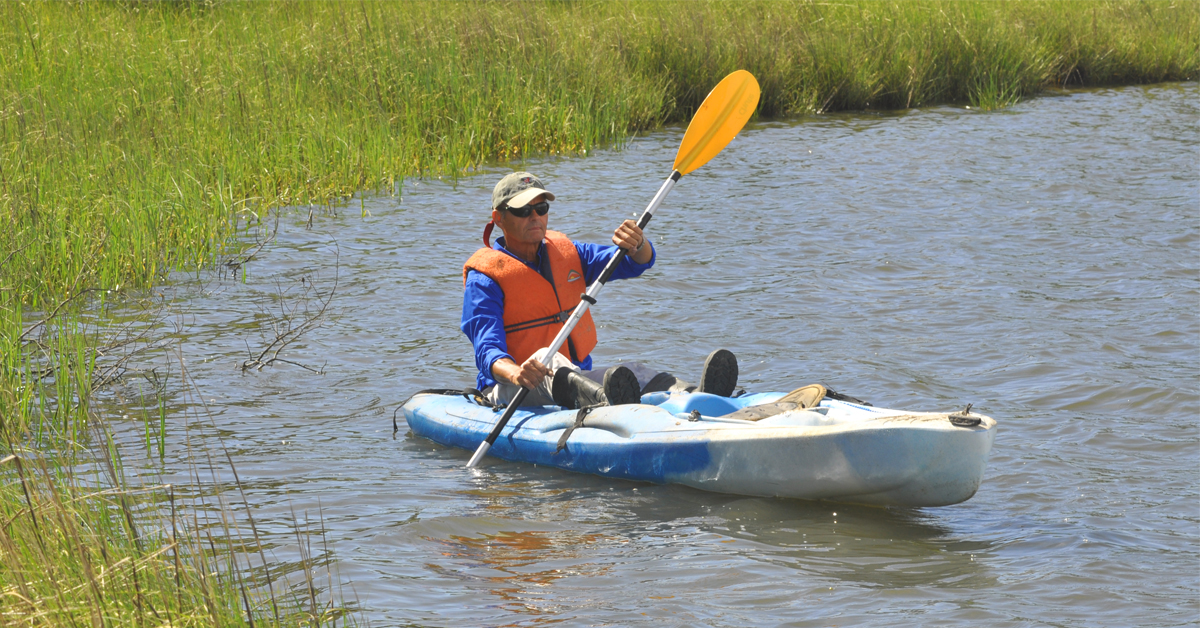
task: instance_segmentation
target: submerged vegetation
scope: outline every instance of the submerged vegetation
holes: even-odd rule
[[[37,625],[84,623],[224,624],[277,616],[242,578],[235,557],[195,526],[150,525],[166,506],[125,485],[114,447],[94,425],[103,420],[89,404],[94,387],[110,380],[96,375],[99,335],[80,322],[77,309],[109,294],[138,293],[172,269],[205,266],[271,206],[330,201],[362,189],[391,190],[406,176],[458,176],[488,162],[545,154],[578,154],[664,123],[686,121],[712,85],[733,69],[749,69],[763,86],[759,115],[773,117],[844,110],[905,108],[945,103],[991,109],[1052,88],[1195,80],[1200,74],[1200,6],[1196,2],[1036,0],[1017,2],[927,0],[910,2],[849,1],[532,3],[224,2],[0,3],[0,379],[0,623]],[[74,458],[46,452],[75,452],[86,442],[108,470],[91,480],[74,474]]]

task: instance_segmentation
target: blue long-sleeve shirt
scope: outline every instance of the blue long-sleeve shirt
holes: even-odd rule
[[[498,283],[482,273],[472,270],[467,273],[464,291],[462,318],[460,328],[471,341],[474,348],[475,361],[478,369],[477,386],[481,391],[496,383],[492,375],[492,367],[496,360],[506,357],[512,359],[508,351],[503,319],[504,303],[504,294]],[[573,241],[583,266],[586,284],[591,285],[599,276],[618,248],[614,245],[607,246]],[[621,279],[637,277],[652,266],[656,259],[656,251],[652,251],[651,259],[645,264],[638,264],[627,255],[614,271],[610,279]],[[526,263],[504,247],[504,237],[499,237],[491,247],[524,263],[536,271],[541,268],[546,249],[544,241],[538,248],[538,265]],[[590,355],[575,364],[585,370],[591,370],[592,362]]]

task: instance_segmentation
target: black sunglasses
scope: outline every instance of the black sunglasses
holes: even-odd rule
[[[506,205],[503,209],[515,217],[520,218],[525,218],[530,216],[531,212],[536,212],[538,216],[545,216],[548,212],[550,208],[549,202],[543,201],[535,204],[528,204],[522,207],[511,207]]]

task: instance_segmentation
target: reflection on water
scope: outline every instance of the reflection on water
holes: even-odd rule
[[[163,468],[169,482],[189,475],[184,443],[227,446],[264,534],[281,560],[291,560],[293,512],[320,520],[340,578],[376,625],[902,625],[949,624],[1114,626],[1194,624],[1200,583],[1196,469],[1200,402],[1200,139],[1197,85],[1072,92],[988,114],[946,107],[881,115],[842,115],[753,124],[712,163],[682,180],[649,228],[660,258],[653,272],[608,290],[596,310],[602,363],[633,359],[693,378],[714,345],[737,352],[746,388],[785,391],[817,380],[885,407],[943,411],[970,403],[1001,422],[983,485],[971,501],[948,508],[904,511],[716,495],[679,487],[645,485],[499,461],[476,473],[462,468],[470,452],[447,449],[392,429],[392,410],[416,389],[469,385],[474,371],[468,343],[458,331],[462,263],[478,244],[496,171],[461,182],[406,181],[403,197],[367,197],[348,211],[285,216],[276,241],[249,265],[247,279],[190,277],[166,288],[184,331],[183,360],[158,366],[177,377],[182,363],[198,391],[173,396]],[[670,129],[634,140],[623,152],[529,164],[558,194],[550,225],[581,239],[601,241],[621,218],[639,213],[667,173],[682,130]],[[331,290],[336,266],[337,294],[325,323],[280,354],[290,361],[322,368],[323,376],[285,363],[245,374],[234,367],[268,338],[281,306],[296,307],[301,285]],[[129,442],[142,442],[144,427],[133,401],[118,407]]]
[[[498,601],[492,604],[497,608],[521,615],[540,616],[553,616],[560,606],[552,599],[545,599],[544,592],[558,580],[569,577],[603,577],[610,574],[611,569],[604,565],[580,561],[596,551],[606,539],[600,534],[584,534],[571,530],[521,530],[521,522],[500,521],[482,522],[474,520],[466,527],[471,535],[430,536],[454,527],[455,522],[443,519],[422,523],[425,533],[420,540],[430,545],[431,555],[439,560],[425,565],[431,573],[463,581],[466,586],[483,588]],[[499,530],[494,533],[481,532],[480,528],[491,524]]]

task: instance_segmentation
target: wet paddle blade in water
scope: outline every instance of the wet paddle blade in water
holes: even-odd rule
[[[748,71],[738,70],[725,77],[707,96],[690,123],[680,146],[674,165],[675,170],[685,175],[702,166],[722,151],[744,126],[756,108],[760,97],[760,88],[755,78]]]

